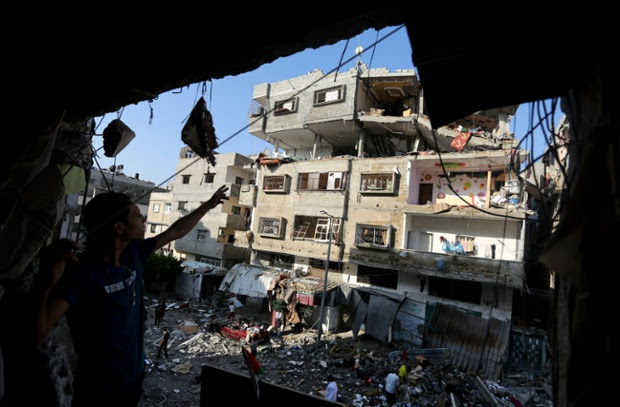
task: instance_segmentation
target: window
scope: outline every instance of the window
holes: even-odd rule
[[[232,206],[231,211],[232,214],[236,215],[240,215],[241,213],[241,208],[237,206]]]
[[[172,209],[172,204],[170,203],[165,203],[165,206],[164,213],[170,213]]]
[[[389,249],[391,245],[392,226],[357,225],[356,232],[356,246],[360,247],[382,249]]]
[[[178,204],[178,210],[181,211],[185,211],[187,208],[187,201],[179,201]]]
[[[396,177],[396,173],[380,173],[378,174],[361,174],[361,185],[360,192],[364,194],[379,193],[395,193]]]
[[[204,176],[204,183],[213,183],[214,181],[215,173],[205,173]]]
[[[338,86],[326,89],[315,91],[314,96],[314,106],[326,105],[327,104],[336,103],[344,101],[345,97],[345,86],[343,85]]]
[[[201,240],[202,241],[206,240],[209,236],[209,230],[198,230],[197,233],[197,240]]]
[[[221,261],[219,259],[205,256],[196,256],[196,261],[214,266],[218,267],[221,265]]]
[[[270,193],[277,192],[288,192],[288,178],[285,174],[281,176],[265,176],[263,179],[263,190]]]
[[[192,158],[196,155],[195,154],[191,149],[190,151],[189,149],[185,151],[183,155],[183,158]]]
[[[153,203],[153,207],[152,211],[155,213],[158,213],[160,209],[160,204],[156,203],[154,205]]]
[[[293,235],[293,239],[305,239],[328,242],[329,238],[329,217],[295,216],[295,225]],[[332,218],[332,240],[338,242],[340,241],[340,232],[341,218]]]
[[[189,184],[191,175],[182,175],[182,183],[185,184]]]
[[[243,185],[243,181],[244,181],[242,177],[236,177],[235,180],[235,184],[239,185]]]
[[[328,172],[324,173],[299,173],[298,190],[343,190],[345,187],[345,172]]]
[[[357,282],[360,283],[364,283],[392,289],[397,289],[398,281],[398,271],[390,269],[385,269],[358,265]]]
[[[429,294],[438,297],[445,298],[476,304],[480,304],[480,301],[482,289],[482,284],[478,282],[458,280],[449,279],[434,277],[429,277],[428,288]]]
[[[326,261],[324,260],[312,259],[312,257],[309,261],[310,268],[311,267],[316,269],[325,270],[326,265]],[[341,272],[341,263],[332,261],[330,261],[329,264],[329,268],[330,272],[337,271]]]
[[[158,225],[154,224],[151,224],[150,227],[150,233],[156,233],[156,226]]]
[[[297,112],[298,102],[298,98],[293,98],[275,102],[273,114],[275,115],[279,115]]]
[[[284,220],[281,218],[259,218],[259,227],[258,232],[260,236],[277,238],[281,238],[283,236],[284,224],[283,226]]]

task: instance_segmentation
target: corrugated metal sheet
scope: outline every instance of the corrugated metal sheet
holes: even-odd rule
[[[368,306],[366,327],[365,332],[370,335],[382,341],[386,340],[390,328],[401,304],[383,296],[371,295]]]
[[[438,303],[435,308],[429,327],[425,330],[424,339],[425,347],[431,347],[435,348],[446,347],[449,355],[447,360],[463,370],[473,374],[482,373],[491,380],[497,380],[500,376],[503,364],[503,359],[508,343],[510,328],[510,322],[498,320],[494,318],[487,320],[461,311],[453,307]]]
[[[284,273],[288,275],[290,271],[279,269],[246,264],[235,264],[228,272],[221,284],[219,290],[226,291],[236,294],[262,298],[267,296],[267,291],[274,280],[278,278],[280,274]],[[312,295],[319,294],[319,302],[323,287],[323,279],[315,277],[302,277],[298,278],[290,278],[286,279],[287,287],[295,290],[298,294]],[[327,292],[339,285],[339,283],[328,281],[327,286]]]
[[[279,277],[280,271],[252,265],[244,264],[235,264],[228,272],[222,282],[219,289],[223,291],[228,291],[235,294],[244,295],[261,298],[267,297],[267,291],[273,280]]]

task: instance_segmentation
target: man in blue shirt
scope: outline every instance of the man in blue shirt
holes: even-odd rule
[[[86,251],[77,258],[66,250],[58,253],[50,269],[40,271],[49,274],[37,320],[37,344],[41,342],[62,316],[66,313],[78,358],[74,384],[73,406],[137,406],[141,395],[145,364],[144,335],[143,267],[150,254],[170,242],[187,234],[207,212],[226,200],[227,187],[221,186],[211,198],[189,214],[173,223],[167,230],[152,238],[144,239],[145,218],[126,194],[110,192],[95,196],[82,210],[82,220],[88,232]]]

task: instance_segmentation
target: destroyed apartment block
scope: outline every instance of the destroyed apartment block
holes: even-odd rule
[[[323,74],[319,70],[300,77],[255,86],[249,132],[273,145],[273,151],[266,150],[257,160],[256,184],[241,192],[239,199],[253,204],[251,232],[237,231],[234,237],[237,245],[251,250],[251,265],[287,269],[292,277],[324,277],[327,267],[329,283],[338,283],[337,294],[326,297],[329,315],[338,315],[338,325],[378,337],[382,341],[395,341],[414,347],[447,347],[454,364],[498,377],[509,345],[514,295],[524,287],[525,276],[524,259],[529,246],[534,214],[520,169],[528,153],[519,149],[508,125],[517,106],[480,111],[435,130],[425,110],[423,90],[413,70],[369,69],[363,65],[316,82]],[[473,325],[487,329],[483,335],[460,330],[452,321],[457,312],[465,312]]]

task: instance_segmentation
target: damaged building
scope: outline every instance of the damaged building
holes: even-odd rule
[[[210,197],[220,186],[225,185],[229,188],[229,199],[216,209],[208,212],[194,228],[184,237],[173,242],[163,249],[164,253],[169,253],[182,260],[211,266],[228,268],[248,258],[247,251],[234,245],[235,231],[246,231],[250,226],[251,206],[240,202],[240,190],[254,183],[255,167],[251,159],[237,153],[217,154],[218,162],[217,168],[210,166],[207,161],[198,157],[190,147],[183,147],[180,151],[177,166],[178,175],[170,185],[170,189],[165,192],[155,192],[151,196],[147,214],[147,228],[145,234],[147,238],[159,234],[175,221],[189,213]],[[197,165],[190,165],[197,160],[203,161]]]
[[[489,320],[498,327],[494,364],[500,365],[507,346],[513,303],[513,291],[524,287],[524,257],[529,216],[534,213],[525,205],[528,199],[518,172],[527,152],[518,149],[507,125],[517,106],[478,112],[434,131],[425,112],[423,91],[413,70],[367,69],[362,63],[348,72],[326,75],[317,70],[302,77],[255,86],[250,133],[273,144],[275,151],[260,155],[256,184],[241,191],[239,200],[254,202],[251,233],[236,231],[235,243],[252,250],[252,264],[289,269],[293,275],[322,278],[327,267],[330,282],[339,282],[345,294],[327,297],[328,310],[342,307],[342,322],[358,330],[362,325],[381,340],[394,340],[418,347],[433,339],[426,332],[449,319],[458,320],[462,315],[445,313],[439,305],[452,306],[486,324]],[[457,253],[442,245],[443,240],[461,246]],[[482,349],[485,338],[481,333],[476,339]],[[445,338],[432,345],[446,347]]]

